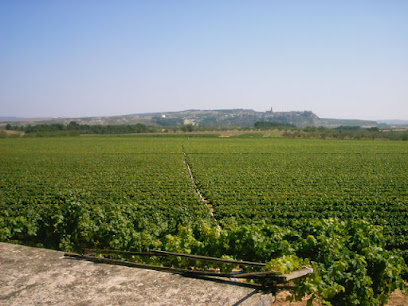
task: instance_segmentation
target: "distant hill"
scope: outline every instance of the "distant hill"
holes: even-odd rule
[[[0,121],[6,121],[11,120],[22,119],[21,117],[7,116],[0,116]]]
[[[146,125],[163,126],[180,126],[190,124],[200,126],[231,126],[253,127],[256,121],[261,121],[276,122],[286,124],[291,124],[301,128],[308,126],[323,126],[327,127],[350,126],[356,126],[371,127],[378,126],[387,127],[385,123],[380,124],[374,121],[347,119],[340,119],[320,118],[311,111],[300,111],[278,112],[271,111],[260,112],[249,109],[229,109],[207,110],[190,109],[185,111],[171,112],[132,114],[117,116],[93,117],[71,118],[44,118],[34,119],[7,117],[8,119],[1,120],[0,125],[4,125],[8,123],[15,125],[27,125],[59,123],[65,124],[74,121],[80,124],[97,125],[113,125],[134,124],[141,123]]]
[[[380,124],[388,126],[395,129],[401,128],[403,129],[407,129],[408,127],[408,120],[400,120],[397,119],[393,120],[380,120],[378,121]]]
[[[408,125],[408,120],[400,120],[397,119],[393,120],[378,120],[379,123],[391,124],[402,125]]]
[[[249,109],[219,109],[217,110],[187,110],[179,112],[173,112],[153,113],[128,115],[128,118],[132,117],[141,120],[150,120],[151,124],[165,126],[173,126],[190,124],[200,126],[236,126],[253,127],[256,121],[270,121],[296,125],[299,127],[311,126],[309,125],[318,126],[319,124],[319,119],[315,114],[310,111],[275,112],[271,111],[259,112]]]
[[[338,119],[324,118],[320,118],[321,125],[327,127],[351,126],[372,127],[378,126],[378,122],[374,121],[367,120],[349,119]]]

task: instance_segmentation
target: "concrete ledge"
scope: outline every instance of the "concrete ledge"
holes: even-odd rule
[[[103,264],[96,264],[91,262],[64,258],[63,252],[4,243],[0,243],[0,305],[124,305],[272,305],[274,297],[270,294],[266,295],[258,292],[253,289],[209,281],[184,277],[163,272]]]

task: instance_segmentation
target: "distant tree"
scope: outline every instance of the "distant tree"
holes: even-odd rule
[[[359,126],[340,126],[335,128],[336,130],[351,131],[359,130],[362,128]]]
[[[280,122],[272,121],[257,121],[256,123],[255,121],[254,127],[257,129],[281,129],[290,128],[290,129],[297,128],[293,125]]]
[[[194,126],[191,124],[186,124],[188,125],[185,125],[180,129],[184,132],[192,132],[194,130]]]
[[[304,128],[303,131],[308,132],[314,132],[318,129],[316,127],[312,126],[308,126]]]
[[[72,121],[67,125],[67,129],[70,130],[76,130],[80,129],[81,125],[74,121]]]

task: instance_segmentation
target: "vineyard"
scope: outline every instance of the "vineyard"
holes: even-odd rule
[[[13,220],[13,225],[2,229],[9,236],[26,241],[42,243],[49,247],[68,249],[78,249],[78,238],[82,247],[91,244],[98,246],[127,247],[149,240],[141,236],[146,235],[162,236],[166,234],[175,232],[179,224],[190,224],[193,219],[207,219],[209,214],[206,208],[202,206],[193,189],[180,154],[180,144],[173,141],[158,142],[153,139],[92,138],[86,139],[53,140],[47,139],[12,142],[10,146],[1,146],[1,199],[2,213],[7,216],[6,222]],[[96,228],[98,237],[94,236]]]
[[[408,147],[405,143],[342,141],[293,141],[282,139],[273,141],[260,139],[231,140],[222,142],[210,139],[204,140],[191,140],[186,148],[189,153],[189,159],[198,185],[214,206],[216,217],[224,223],[237,220],[241,223],[252,223],[256,220],[266,220],[275,225],[290,226],[296,220],[306,220],[336,218],[343,219],[364,219],[374,224],[384,226],[390,248],[408,249]]]
[[[392,141],[321,140],[309,139],[186,137],[128,137],[28,138],[0,139],[0,240],[72,251],[90,247],[140,251],[155,249],[255,261],[269,262],[268,267],[286,272],[305,264],[312,265],[317,272],[297,286],[296,297],[309,296],[334,305],[360,304],[373,305],[384,303],[390,292],[403,285],[401,276],[407,275],[405,263],[408,245],[408,143]],[[206,203],[198,196],[196,188],[204,198]]]

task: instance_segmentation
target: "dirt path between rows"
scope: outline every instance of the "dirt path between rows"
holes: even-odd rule
[[[192,171],[191,167],[187,153],[186,153],[183,145],[182,145],[181,149],[184,158],[184,162],[187,168],[190,179],[191,182],[195,191],[200,199],[207,207],[211,216],[215,221],[217,225],[218,228],[221,228],[218,221],[215,217],[214,213],[214,209],[212,203],[204,196],[202,192],[198,187],[196,183],[196,181]]]

